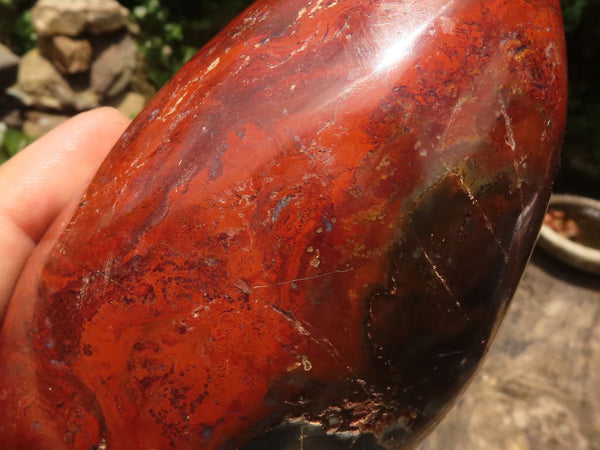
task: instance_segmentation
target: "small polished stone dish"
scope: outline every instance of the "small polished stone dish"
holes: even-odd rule
[[[590,198],[580,196],[563,194],[553,194],[549,203],[549,210],[538,241],[540,247],[559,260],[571,266],[589,273],[600,275],[600,201]]]

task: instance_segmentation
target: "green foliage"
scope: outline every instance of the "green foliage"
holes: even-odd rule
[[[139,26],[141,31],[140,40],[140,45],[149,67],[148,76],[153,84],[157,87],[162,86],[178,68],[194,54],[194,49],[191,45],[183,43],[183,32],[181,24],[170,21],[171,12],[158,0],[146,0],[132,8],[132,18]]]
[[[21,131],[6,127],[3,123],[0,123],[0,164],[7,160],[33,141],[30,138]]]
[[[33,6],[33,0],[0,0],[0,42],[7,46],[17,54],[22,55],[35,46],[37,38],[36,33],[32,25],[30,8]]]
[[[187,2],[172,0],[121,0],[121,3],[132,11],[132,20],[140,26],[140,44],[148,65],[148,75],[151,81],[156,87],[160,87],[215,34],[230,20],[252,1],[250,0],[232,0]]]
[[[597,22],[600,15],[600,0],[561,0],[567,35],[567,48],[569,60],[569,105],[568,118],[564,150],[566,164],[570,161],[578,160],[584,164],[590,172],[600,174],[600,85],[598,81],[600,77],[600,29]]]
[[[561,3],[565,25],[565,31],[570,32],[578,26],[585,8],[588,4],[588,0],[562,0]]]

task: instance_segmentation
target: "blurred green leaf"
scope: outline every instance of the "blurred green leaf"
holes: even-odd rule
[[[22,55],[36,46],[37,36],[32,24],[30,7],[33,5],[33,1],[19,1],[15,0],[11,1],[2,0],[0,3],[0,42],[8,46],[11,50],[17,54]]]
[[[0,123],[0,163],[4,162],[34,141],[22,132],[18,130],[6,127],[5,123]]]
[[[566,158],[576,154],[579,159],[583,158],[589,164],[596,166],[596,170],[600,172],[600,85],[597,80],[600,79],[600,28],[597,23],[600,12],[600,0],[561,0],[565,22],[568,55],[569,61],[569,106],[564,150]]]
[[[148,77],[155,87],[159,88],[212,37],[228,22],[253,1],[251,0],[201,0],[194,2],[187,2],[180,0],[121,0],[121,3],[132,11],[131,18],[140,28],[139,42],[148,66]]]

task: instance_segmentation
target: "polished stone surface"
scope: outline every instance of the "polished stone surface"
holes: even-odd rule
[[[306,441],[322,448],[394,448],[417,442],[438,421],[472,375],[497,328],[522,273],[545,210],[564,126],[566,95],[565,54],[557,0],[426,1],[258,1],[187,64],[135,120],[108,157],[83,198],[50,230],[23,274],[4,323],[0,340],[0,439],[10,448],[301,448]]]

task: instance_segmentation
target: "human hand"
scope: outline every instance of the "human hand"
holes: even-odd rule
[[[28,258],[43,235],[62,209],[75,197],[80,197],[102,161],[129,123],[129,119],[114,108],[99,108],[78,115],[53,130],[29,146],[0,167],[0,324],[3,319],[11,296],[19,276]]]

